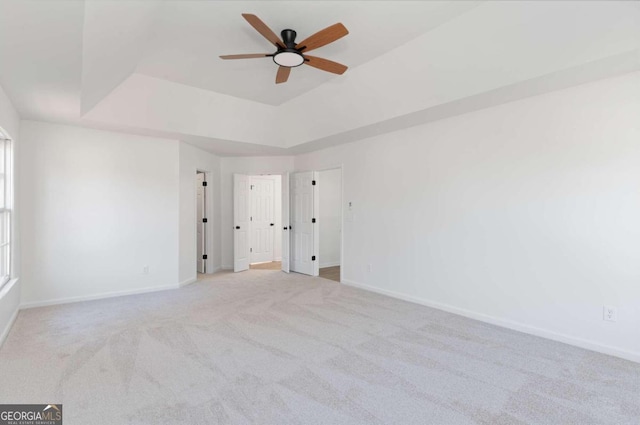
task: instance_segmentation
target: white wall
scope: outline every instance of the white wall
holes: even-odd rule
[[[221,249],[220,240],[220,158],[212,154],[180,141],[179,148],[180,176],[179,199],[179,283],[184,284],[195,281],[197,277],[196,264],[197,249],[196,206],[196,192],[195,183],[196,171],[205,171],[207,176],[207,202],[206,209],[208,217],[207,232],[207,272],[212,273],[220,268],[220,253]]]
[[[341,174],[341,169],[332,169],[320,171],[318,184],[319,192],[319,219],[318,219],[320,238],[319,249],[319,267],[325,267],[340,265],[341,231],[342,208],[341,193],[342,189]]]
[[[640,204],[640,73],[635,73],[539,96],[317,152],[296,157],[296,169],[323,169],[344,163],[344,202],[353,201],[353,221],[345,220],[343,271],[345,280],[379,291],[529,332],[640,361]],[[603,322],[603,304],[617,306],[619,315],[618,323]]]
[[[24,225],[22,236],[23,281],[22,302],[26,306],[175,287],[178,277],[178,142],[174,141],[23,120],[21,128],[22,160],[21,165],[22,221]],[[149,274],[143,274],[144,265],[150,266]]]
[[[9,136],[13,139],[14,161],[14,205],[12,249],[12,281],[0,290],[0,346],[8,333],[17,313],[20,302],[21,281],[17,279],[21,276],[20,270],[21,266],[20,255],[19,212],[20,214],[20,193],[15,189],[19,181],[17,174],[19,167],[18,163],[21,153],[21,148],[19,140],[19,130],[20,118],[6,94],[0,85],[0,127],[1,131]]]
[[[233,269],[233,174],[236,173],[253,175],[266,174],[280,174],[283,172],[289,172],[293,170],[294,160],[293,156],[284,156],[282,157],[225,157],[221,158],[221,221],[222,225],[221,229],[222,267],[226,269]]]

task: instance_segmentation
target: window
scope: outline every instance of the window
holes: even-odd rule
[[[11,140],[7,139],[0,131],[0,287],[10,280],[11,272],[11,254],[12,204],[12,151]]]

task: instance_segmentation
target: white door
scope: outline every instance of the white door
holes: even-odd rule
[[[233,209],[234,223],[233,229],[234,235],[234,271],[237,272],[249,269],[250,255],[249,237],[250,217],[250,190],[249,175],[234,174],[234,190],[233,194],[234,200],[234,211]]]
[[[318,274],[316,246],[318,238],[315,237],[316,231],[314,230],[316,218],[314,208],[315,189],[315,185],[317,178],[317,172],[302,172],[300,173],[293,173],[291,177],[291,201],[292,205],[291,214],[292,214],[291,221],[292,230],[291,243],[291,270],[297,272],[314,276]]]
[[[317,222],[317,218],[319,217],[320,203],[319,193],[320,189],[319,172],[313,172],[313,180],[316,184],[312,187],[313,199],[313,212],[314,222],[312,227],[313,241],[313,249],[316,260],[312,262],[313,264],[313,276],[319,276],[319,243],[320,241],[319,226]]]
[[[257,177],[250,177],[251,199],[251,212],[250,216],[251,224],[251,236],[250,249],[251,263],[270,262],[274,260],[274,243],[275,221],[275,179],[255,176]]]
[[[206,236],[204,219],[206,218],[205,208],[206,202],[206,186],[204,186],[205,178],[205,173],[197,173],[196,176],[197,211],[196,223],[197,231],[197,271],[200,273],[206,273],[206,262],[203,257],[206,253],[205,243],[206,245]]]
[[[290,265],[289,261],[290,257],[290,233],[289,226],[290,228],[289,211],[290,206],[289,189],[289,173],[283,173],[281,184],[282,186],[282,209],[281,213],[282,217],[282,260],[281,265],[282,271],[289,273],[290,269]]]

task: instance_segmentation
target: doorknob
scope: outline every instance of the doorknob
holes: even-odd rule
[[[235,229],[240,229],[240,226],[235,226]]]
[[[283,227],[283,230],[288,230],[288,227],[284,226],[286,227]]]
[[[270,226],[274,226],[274,223],[270,223]]]

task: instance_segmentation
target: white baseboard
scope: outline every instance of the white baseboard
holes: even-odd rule
[[[532,335],[564,343],[597,352],[613,356],[640,363],[640,353],[629,351],[615,347],[601,344],[596,342],[532,326],[518,322],[468,310],[445,304],[375,287],[346,279],[343,279],[342,283],[357,288],[377,293],[398,299],[418,304],[488,323]]]
[[[178,289],[180,285],[172,284],[174,285],[169,285],[143,288],[139,289],[119,291],[98,294],[85,296],[80,296],[63,298],[59,298],[51,300],[28,302],[20,305],[20,309],[27,309],[31,308],[55,305],[87,301],[109,298],[130,295],[155,292],[174,289]]]
[[[61,298],[50,300],[24,303],[20,305],[20,309],[26,309],[47,306],[94,300],[116,297],[122,296],[139,294],[155,292],[167,290],[176,289],[187,286],[197,281],[197,276],[185,280],[175,285],[169,285],[154,287],[150,287],[139,289],[102,293],[93,295],[73,297]],[[211,272],[206,274],[212,274],[221,270],[221,268],[217,267]]]
[[[1,347],[8,336],[15,321],[18,315],[20,309],[16,308],[5,328],[5,329],[2,330],[2,334],[0,334],[0,347]]]
[[[338,260],[334,261],[332,261],[324,263],[320,263],[319,266],[319,268],[324,268],[329,267],[340,266],[340,261]]]
[[[197,277],[193,277],[188,279],[181,281],[183,282],[179,282],[178,287],[183,287],[191,284],[197,282]]]

